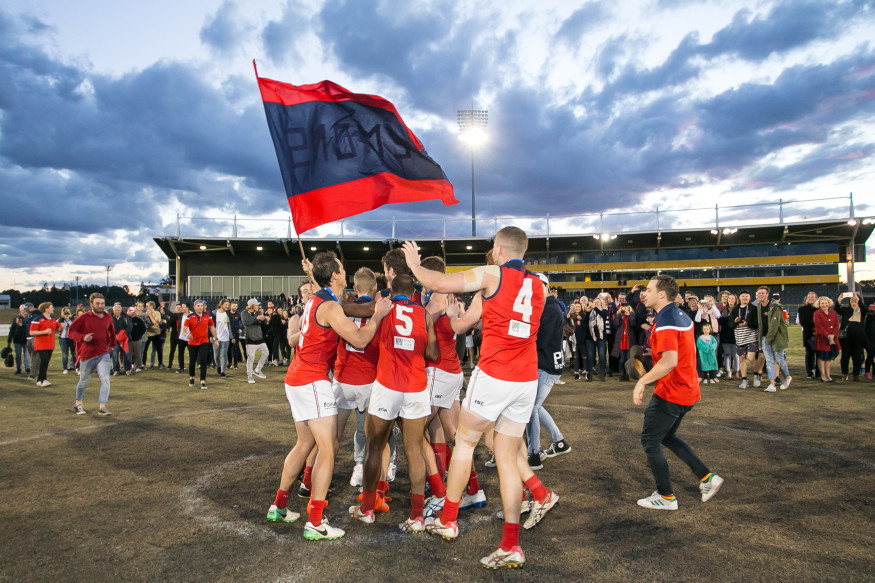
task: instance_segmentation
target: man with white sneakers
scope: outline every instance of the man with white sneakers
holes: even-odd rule
[[[696,361],[696,349],[693,321],[673,303],[679,289],[676,280],[670,276],[658,275],[651,279],[641,297],[647,308],[657,311],[653,324],[650,340],[654,367],[639,379],[633,391],[633,403],[641,406],[646,385],[655,382],[655,390],[645,411],[641,440],[658,489],[648,497],[637,500],[638,506],[658,510],[677,510],[678,503],[672,489],[667,462],[662,450],[663,444],[686,463],[698,478],[702,501],[707,501],[717,493],[725,480],[711,472],[688,445],[675,434],[684,416],[700,399],[700,394]]]

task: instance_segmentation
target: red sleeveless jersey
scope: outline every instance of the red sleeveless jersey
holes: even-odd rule
[[[328,373],[331,366],[335,361],[339,336],[330,326],[326,327],[319,324],[316,317],[317,310],[325,302],[336,301],[334,295],[325,288],[311,296],[304,308],[301,318],[301,329],[299,341],[296,348],[293,360],[288,369],[285,379],[285,383],[292,386],[300,386],[320,380],[328,380]]]
[[[462,372],[456,348],[456,335],[446,314],[443,314],[434,321],[434,328],[438,343],[440,355],[437,361],[426,360],[426,367],[435,367],[448,373],[455,374]]]
[[[379,334],[375,336],[364,350],[358,349],[341,339],[338,344],[335,366],[335,379],[342,383],[352,385],[363,385],[373,383],[376,377],[377,364],[379,357]],[[350,318],[359,329],[368,323],[369,318]],[[353,302],[358,304],[370,302],[370,298],[365,296]]]
[[[379,338],[380,352],[376,380],[385,387],[400,392],[419,392],[427,389],[424,352],[428,341],[425,308],[401,296],[402,300],[393,298],[394,304],[390,312],[380,323]]]
[[[491,377],[506,381],[519,382],[538,380],[536,338],[544,303],[543,285],[537,277],[527,271],[521,260],[510,260],[500,267],[501,277],[498,289],[492,296],[483,298],[482,321],[482,342],[478,367]]]

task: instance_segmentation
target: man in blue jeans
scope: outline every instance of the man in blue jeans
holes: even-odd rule
[[[659,275],[651,279],[641,298],[647,308],[657,311],[651,331],[650,340],[654,367],[639,379],[633,391],[633,403],[641,406],[646,385],[655,382],[655,390],[645,410],[641,439],[657,488],[650,496],[637,500],[638,506],[658,510],[677,510],[678,502],[673,492],[667,462],[662,450],[663,444],[688,465],[698,479],[702,501],[707,501],[717,493],[725,480],[710,471],[694,452],[676,433],[684,416],[701,399],[696,364],[696,348],[693,321],[673,303],[679,289],[676,280],[669,275]]]
[[[538,378],[537,393],[531,417],[526,428],[528,447],[528,463],[531,469],[541,469],[543,465],[543,458],[566,454],[571,449],[554,421],[543,405],[553,386],[560,377],[564,369],[563,339],[564,314],[558,298],[550,294],[548,277],[542,273],[536,273],[544,287],[545,304],[541,316],[536,341],[538,360]],[[549,449],[542,453],[540,449],[540,433],[541,423],[550,431],[552,443]]]
[[[770,298],[770,289],[766,286],[760,286],[756,292],[758,307],[757,314],[758,318],[757,337],[765,359],[765,367],[770,383],[763,392],[776,392],[776,362],[784,379],[780,385],[780,389],[784,390],[788,388],[792,379],[789,372],[785,356],[785,351],[789,344],[787,326],[781,306],[778,301],[781,297],[777,294]]]
[[[112,318],[105,310],[105,299],[100,293],[92,293],[89,297],[91,310],[78,317],[70,326],[69,335],[76,344],[80,365],[80,377],[76,389],[76,399],[73,410],[76,415],[86,415],[83,405],[84,393],[94,371],[97,371],[100,382],[100,390],[98,398],[98,415],[105,416],[112,415],[106,408],[110,390],[111,352],[116,343],[115,329]]]

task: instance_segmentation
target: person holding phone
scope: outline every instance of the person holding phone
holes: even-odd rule
[[[866,345],[866,336],[865,327],[868,316],[861,296],[854,292],[846,292],[841,294],[836,305],[836,311],[841,317],[841,323],[839,331],[839,337],[842,341],[841,358],[840,362],[842,375],[842,380],[849,380],[849,360],[853,366],[850,372],[850,377],[855,381],[859,381],[859,373],[863,364],[863,352]],[[844,304],[847,299],[848,304]]]

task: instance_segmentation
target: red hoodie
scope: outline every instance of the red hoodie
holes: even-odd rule
[[[109,353],[116,344],[115,330],[112,316],[106,311],[102,318],[96,315],[91,310],[75,319],[68,329],[68,335],[76,344],[76,352],[78,360],[82,361]],[[90,342],[85,342],[84,337],[91,332],[94,336]]]

